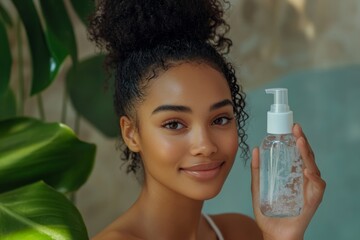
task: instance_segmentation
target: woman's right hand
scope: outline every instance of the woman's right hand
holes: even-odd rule
[[[265,239],[272,240],[298,240],[303,239],[305,231],[322,200],[326,185],[325,181],[321,178],[320,173],[315,161],[315,157],[311,148],[301,128],[298,124],[295,124],[293,128],[293,132],[302,158],[305,166],[304,171],[304,206],[299,216],[293,217],[286,217],[282,218],[268,217],[262,214],[260,210],[259,189],[259,148],[254,148],[252,155],[252,162],[251,167],[252,171],[252,187],[253,207],[256,221],[262,232]]]

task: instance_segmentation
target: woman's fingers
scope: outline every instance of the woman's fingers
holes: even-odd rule
[[[321,174],[319,169],[315,161],[315,156],[313,151],[308,141],[299,124],[295,124],[293,128],[293,133],[296,138],[296,143],[299,150],[304,163],[304,176],[306,180],[304,191],[304,195],[307,206],[304,209],[304,215],[310,218],[312,217],[320,203],[321,203],[326,186],[326,182],[321,178]]]
[[[297,139],[296,143],[299,150],[305,166],[308,170],[318,175],[318,176],[322,176],[321,175],[320,171],[316,164],[315,160],[315,156],[313,151],[308,141],[299,124],[295,124],[293,128],[293,133],[294,135]]]
[[[254,148],[252,152],[251,171],[251,182],[252,198],[253,204],[254,214],[259,216],[260,212],[259,203],[259,150],[258,148]]]
[[[316,195],[322,196],[326,187],[326,183],[320,176],[315,173],[308,171],[308,169],[305,169],[304,172],[305,177],[309,179],[309,180],[312,184],[312,192]],[[320,200],[321,202],[321,199]]]
[[[304,138],[307,145],[310,151],[309,153],[311,153],[313,157],[315,156],[313,151],[308,141],[306,136],[303,131],[300,125],[296,123],[295,125],[294,123],[293,129],[293,133],[296,138],[297,139],[302,138],[300,137]]]
[[[317,174],[312,172],[307,169],[304,169],[304,174],[308,181],[307,185],[304,189],[304,195],[306,203],[306,206],[304,206],[304,215],[311,219],[311,218],[320,204],[322,200],[325,190],[326,186],[326,182],[318,175]]]
[[[319,169],[317,165],[316,166],[315,158],[308,144],[305,139],[306,138],[300,137],[301,138],[297,139],[297,146],[300,152],[300,154],[303,160],[305,167],[306,168],[313,173],[318,174],[316,175],[321,176],[320,170]]]

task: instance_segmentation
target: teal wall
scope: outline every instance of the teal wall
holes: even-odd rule
[[[284,87],[289,89],[289,104],[294,113],[294,121],[300,123],[309,140],[316,155],[316,161],[327,184],[327,188],[321,205],[308,228],[304,239],[354,240],[360,238],[360,106],[360,64],[346,67],[324,70],[312,70],[293,73],[254,90],[249,92],[247,100],[250,119],[248,126],[249,143],[252,148],[259,145],[266,132],[266,113],[273,100],[272,96],[266,95],[263,89],[273,87]],[[230,212],[241,212],[253,216],[251,203],[250,180],[250,161],[245,164],[243,160],[238,158],[220,195],[206,203],[204,211],[209,213]]]

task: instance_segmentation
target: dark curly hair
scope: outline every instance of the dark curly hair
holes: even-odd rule
[[[244,129],[248,115],[245,111],[245,94],[237,81],[234,69],[224,56],[230,49],[233,41],[223,36],[229,31],[229,26],[223,18],[223,4],[229,4],[226,0],[222,3],[218,0],[100,0],[96,11],[89,21],[89,38],[101,48],[107,50],[107,57],[105,63],[107,70],[115,76],[115,84],[114,100],[115,110],[119,118],[124,115],[136,120],[136,104],[144,100],[146,96],[146,90],[147,83],[168,69],[184,62],[191,62],[206,63],[223,74],[227,81],[231,92],[237,123],[238,134],[240,139],[239,146],[242,151],[241,156],[248,160],[249,154],[249,147],[246,142],[247,136]],[[124,154],[124,160],[129,160],[127,171],[136,173],[141,166],[141,159],[140,154],[132,152],[125,145]]]

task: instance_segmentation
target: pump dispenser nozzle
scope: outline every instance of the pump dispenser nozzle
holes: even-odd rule
[[[271,106],[270,110],[267,114],[267,132],[274,134],[287,134],[292,132],[293,118],[293,113],[290,109],[288,103],[288,90],[285,88],[272,88],[264,90],[268,94],[274,94],[274,102]]]

